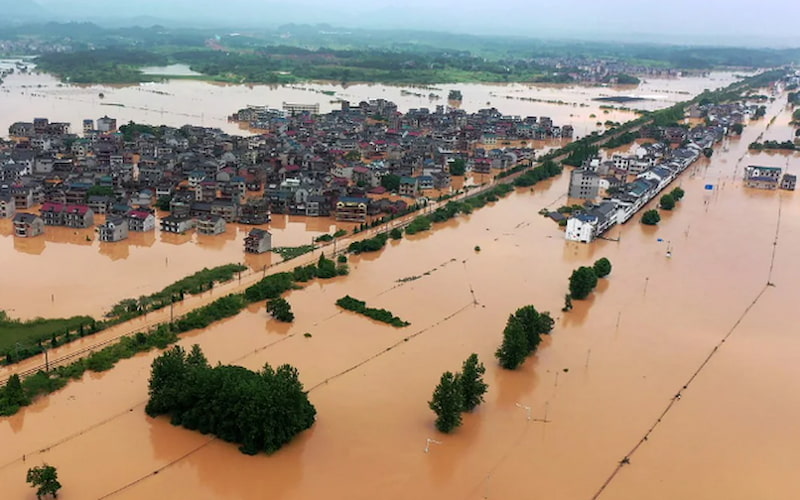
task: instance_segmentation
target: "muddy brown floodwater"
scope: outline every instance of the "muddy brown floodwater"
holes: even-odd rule
[[[352,274],[323,284],[316,282],[287,296],[298,318],[291,326],[269,321],[261,303],[204,330],[183,335],[181,345],[200,344],[210,359],[257,369],[267,362],[295,364],[319,414],[315,425],[273,456],[244,456],[233,446],[144,415],[149,365],[157,353],[141,354],[102,374],[91,374],[0,422],[0,481],[3,498],[33,500],[34,494],[24,481],[26,468],[45,461],[58,467],[63,500],[104,498],[283,499],[517,499],[624,499],[797,499],[800,485],[797,475],[800,404],[798,352],[800,344],[793,314],[800,271],[795,255],[800,241],[800,202],[796,193],[744,189],[740,176],[747,163],[772,164],[776,159],[796,174],[800,157],[748,155],[746,147],[783,108],[780,100],[770,105],[766,120],[749,124],[742,137],[733,139],[679,177],[687,196],[654,228],[631,222],[610,232],[618,241],[599,241],[591,245],[566,243],[559,228],[536,212],[560,205],[568,183],[568,175],[514,193],[504,200],[424,234],[389,243],[381,254],[352,258]],[[427,402],[442,371],[455,370],[472,351],[486,364],[487,399],[452,436],[437,434]],[[528,303],[557,317],[555,330],[518,372],[501,371],[492,358],[508,313]],[[609,257],[615,268],[587,301],[576,301],[573,312],[560,313],[569,273],[601,257]],[[333,301],[348,293],[412,322],[408,328],[395,329],[337,309]],[[440,442],[424,452],[428,437]],[[626,455],[630,463],[615,470]]]

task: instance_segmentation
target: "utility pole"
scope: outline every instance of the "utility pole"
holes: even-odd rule
[[[515,405],[520,408],[525,410],[526,412],[526,418],[529,422],[532,418],[531,412],[532,410],[530,406],[522,405],[521,403],[517,402]]]
[[[436,444],[441,445],[442,443],[433,439],[429,438],[427,438],[426,441],[425,453],[428,453],[430,448],[430,444]]]

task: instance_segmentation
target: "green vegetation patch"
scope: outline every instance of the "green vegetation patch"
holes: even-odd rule
[[[371,318],[391,325],[395,327],[404,327],[410,325],[410,323],[402,320],[394,315],[389,311],[385,309],[370,308],[366,306],[366,302],[353,298],[348,295],[337,300],[336,305],[342,308]]]
[[[12,353],[16,350],[30,349],[31,344],[52,340],[53,335],[60,336],[67,331],[76,332],[83,328],[87,330],[94,324],[94,319],[88,316],[79,316],[63,319],[50,319],[38,318],[27,321],[16,320],[9,318],[5,312],[0,311],[0,352],[7,353]]]
[[[170,415],[172,423],[204,434],[211,433],[228,442],[239,443],[241,452],[252,455],[262,452],[273,453],[292,440],[294,436],[311,427],[315,423],[316,409],[309,401],[296,369],[288,364],[274,369],[267,363],[258,373],[239,366],[221,365],[211,367],[199,347],[195,344],[188,355],[179,345],[174,347],[153,361],[149,385],[149,399],[145,409],[149,416]]]
[[[276,247],[272,249],[272,252],[279,254],[284,260],[290,260],[310,252],[314,251],[316,247],[313,245],[302,245],[295,247]]]
[[[167,306],[172,303],[183,300],[185,294],[198,294],[211,289],[216,284],[231,281],[237,273],[247,270],[246,266],[238,264],[228,264],[209,269],[205,268],[191,275],[181,279],[166,287],[162,290],[153,294],[135,299],[126,299],[113,306],[107,317],[125,319],[143,314],[148,311],[157,310]]]

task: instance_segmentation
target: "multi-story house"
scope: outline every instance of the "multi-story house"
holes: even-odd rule
[[[196,228],[198,233],[206,235],[216,235],[224,233],[226,229],[226,222],[224,218],[218,215],[207,215],[196,218]]]
[[[109,216],[105,223],[99,226],[99,239],[103,242],[117,242],[128,238],[128,230],[129,232],[128,221],[126,218],[118,216]]]
[[[155,227],[155,217],[152,213],[142,210],[133,210],[127,213],[128,225],[129,230],[135,232],[145,232],[153,230]]]
[[[195,219],[187,216],[181,216],[171,215],[161,219],[161,228],[162,232],[173,233],[178,233],[180,234],[190,230],[195,227]]]
[[[245,252],[249,253],[260,254],[270,251],[272,247],[271,237],[271,233],[265,230],[257,229],[251,229],[248,235],[245,239]]]
[[[27,238],[37,236],[44,233],[44,223],[41,217],[35,215],[26,213],[19,213],[14,216],[13,222],[14,228],[14,234],[16,237]]]
[[[369,200],[366,198],[343,197],[337,200],[335,216],[337,221],[354,222],[366,222]]]

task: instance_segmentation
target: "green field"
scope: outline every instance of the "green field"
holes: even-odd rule
[[[0,311],[0,353],[14,351],[18,342],[22,345],[31,345],[41,341],[50,340],[54,334],[58,336],[63,335],[68,329],[72,332],[79,330],[81,325],[86,326],[92,324],[94,320],[87,316],[77,316],[65,319],[44,319],[40,318],[28,321],[11,320],[4,312]]]

